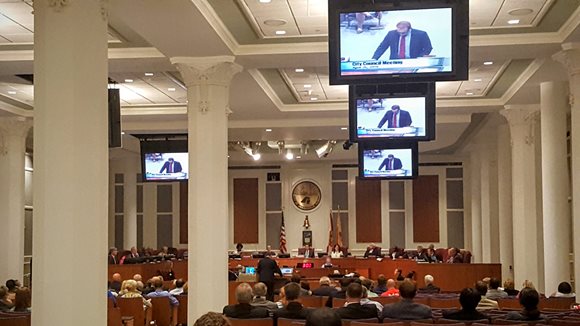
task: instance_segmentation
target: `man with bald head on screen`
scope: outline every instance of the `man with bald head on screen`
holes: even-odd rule
[[[378,60],[383,55],[386,50],[390,48],[390,60],[416,58],[429,55],[433,49],[428,34],[424,31],[413,29],[410,22],[406,21],[401,21],[396,25],[396,29],[389,31],[374,53],[372,57],[373,60]]]

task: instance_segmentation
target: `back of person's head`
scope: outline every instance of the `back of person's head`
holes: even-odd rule
[[[367,278],[365,278],[361,280],[362,285],[363,285],[366,289],[371,290],[373,282],[371,282],[373,281]]]
[[[316,309],[314,310],[307,316],[305,326],[341,326],[341,318],[336,311],[336,310],[324,307],[326,308]]]
[[[195,321],[194,326],[227,326],[231,325],[227,319],[220,313],[213,312],[209,312],[203,315]]]
[[[152,284],[155,289],[161,289],[163,286],[163,280],[161,278],[157,277],[153,280],[153,282]]]
[[[184,286],[185,282],[183,279],[177,279],[175,282],[176,289],[177,288],[182,288]]]
[[[561,282],[558,286],[558,292],[564,294],[568,294],[572,293],[572,289],[571,285],[567,282]]]
[[[2,300],[6,298],[8,294],[8,288],[2,285],[0,287],[0,300]]]
[[[466,288],[461,291],[459,299],[461,305],[463,310],[470,311],[475,311],[478,305],[481,300],[481,296],[479,292],[476,290],[472,288]]]
[[[264,297],[266,296],[267,292],[267,287],[264,283],[260,282],[259,282],[255,284],[253,289],[254,293],[255,296]]]
[[[400,284],[399,289],[400,296],[406,299],[412,299],[415,297],[416,293],[416,287],[412,282],[408,281],[405,281]]]
[[[141,292],[143,291],[144,287],[144,285],[142,281],[136,281],[136,289]]]
[[[15,291],[17,287],[17,281],[13,279],[8,279],[5,284],[9,292],[15,292]]]
[[[479,281],[475,283],[475,288],[480,295],[481,296],[485,296],[487,292],[488,288],[486,283],[482,281]]]
[[[132,292],[136,290],[137,288],[137,281],[133,280],[126,280],[128,281],[124,281],[125,290],[129,292]]]
[[[489,288],[495,290],[496,290],[500,287],[501,283],[501,282],[498,278],[492,277],[489,282]]]
[[[325,276],[324,276],[320,278],[319,283],[321,285],[330,285],[331,283],[331,281],[329,277]]]
[[[25,311],[29,308],[31,307],[31,292],[28,288],[24,287],[25,288],[18,289],[16,290],[16,294],[14,304],[14,310],[18,312],[19,311]]]
[[[524,309],[529,311],[536,310],[539,303],[539,294],[535,289],[531,288],[525,288],[520,291],[520,296],[519,300]]]
[[[395,280],[391,279],[388,279],[386,285],[388,289],[391,289],[396,287],[396,283]]]
[[[426,285],[432,284],[434,282],[434,278],[433,276],[428,274],[424,277],[424,281]]]
[[[341,286],[344,290],[345,289],[354,281],[350,278],[342,278],[340,281]]]
[[[298,283],[298,285],[301,281],[301,276],[296,274],[293,274],[291,277],[291,282]]]
[[[300,283],[300,287],[303,289],[310,291],[310,285],[308,281],[301,281]]]
[[[187,294],[188,292],[188,282],[186,282],[183,287],[183,294]]]
[[[387,279],[384,274],[380,274],[377,279],[377,284],[380,286],[386,286],[387,282]]]
[[[284,286],[284,291],[285,297],[287,301],[293,301],[298,299],[300,295],[301,289],[300,285],[299,284],[294,282],[290,282]]]
[[[253,298],[253,294],[251,286],[247,283],[241,283],[236,289],[236,299],[238,303],[249,303],[251,302]]]
[[[505,280],[503,286],[504,284],[504,289],[514,290],[515,288],[515,283],[511,278],[510,280],[509,278]]]
[[[363,295],[363,289],[361,284],[352,282],[347,288],[346,295],[348,298],[355,299],[361,299]]]

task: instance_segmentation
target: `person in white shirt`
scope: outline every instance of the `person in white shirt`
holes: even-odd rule
[[[332,249],[332,250],[329,254],[331,258],[335,259],[336,258],[341,258],[344,256],[342,251],[339,245],[337,243]]]
[[[184,290],[183,288],[185,284],[185,281],[182,279],[179,279],[175,280],[175,288],[169,292],[172,295],[179,295],[183,294]]]
[[[569,282],[561,282],[558,287],[558,291],[551,295],[551,297],[576,297],[575,293],[572,292],[572,288]]]

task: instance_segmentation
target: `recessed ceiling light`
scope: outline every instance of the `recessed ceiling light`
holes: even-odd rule
[[[348,130],[348,128],[346,127],[341,127],[340,129],[344,131],[344,130]]]
[[[312,101],[316,101],[319,99],[316,97],[311,97],[310,100]]]
[[[255,153],[257,154],[253,154],[252,157],[254,161],[257,161],[261,159],[261,154],[259,153]]]
[[[275,31],[275,34],[278,35],[285,35],[286,33],[286,31],[284,30],[279,30]]]
[[[516,8],[518,9],[513,9],[509,11],[508,12],[509,15],[516,16],[523,16],[531,14],[535,11],[534,10],[530,8]]]
[[[173,92],[177,90],[174,88],[168,88],[167,90],[171,92]]]
[[[8,91],[7,93],[11,95],[15,95],[18,93],[15,91]]]
[[[520,20],[518,19],[514,19],[512,20],[508,20],[507,23],[511,25],[515,25],[520,23]]]
[[[287,160],[292,160],[294,159],[294,155],[293,153],[289,151],[290,152],[287,152],[285,156]]]
[[[146,76],[150,76],[148,77],[153,76],[154,76],[154,73],[147,72],[143,74]]]
[[[133,79],[125,79],[125,81],[124,79],[125,83],[132,83],[133,81]]]
[[[297,73],[303,73],[304,71],[304,69],[302,68],[296,68],[295,71]]]
[[[304,87],[305,88],[310,88],[313,86],[309,84],[305,84]]]
[[[493,65],[493,61],[487,61],[482,64],[486,65]]]
[[[122,130],[121,135],[125,135],[125,132],[123,131]]]
[[[480,82],[483,80],[481,78],[477,78],[472,81],[476,82]]]
[[[272,129],[268,128],[269,129],[265,129],[266,132],[272,132]]]
[[[470,96],[475,94],[472,92],[466,92],[466,95]]]
[[[288,23],[286,20],[282,19],[268,19],[264,21],[263,20],[263,24],[267,26],[273,27],[277,27],[286,25]]]
[[[301,156],[296,156],[296,159],[301,159],[303,157]]]
[[[270,0],[259,0],[260,3],[269,3],[272,1]]]

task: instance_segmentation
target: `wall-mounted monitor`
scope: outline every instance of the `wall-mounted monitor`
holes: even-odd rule
[[[329,58],[330,84],[334,85],[339,84],[407,82],[463,80],[468,79],[469,37],[469,0],[362,0],[358,1],[346,0],[331,0],[329,4]]]
[[[359,144],[359,178],[364,179],[412,179],[418,177],[418,146],[417,142],[392,144],[388,146],[375,146],[367,144]]]
[[[187,151],[187,140],[155,139],[145,140],[141,139],[141,146],[142,168],[143,181],[181,181],[188,180],[189,174],[189,162],[188,164],[189,155]]]
[[[350,130],[350,138],[351,142],[397,140],[401,139],[427,141],[435,139],[435,82],[428,83],[393,84],[377,85],[351,85],[349,98]]]

